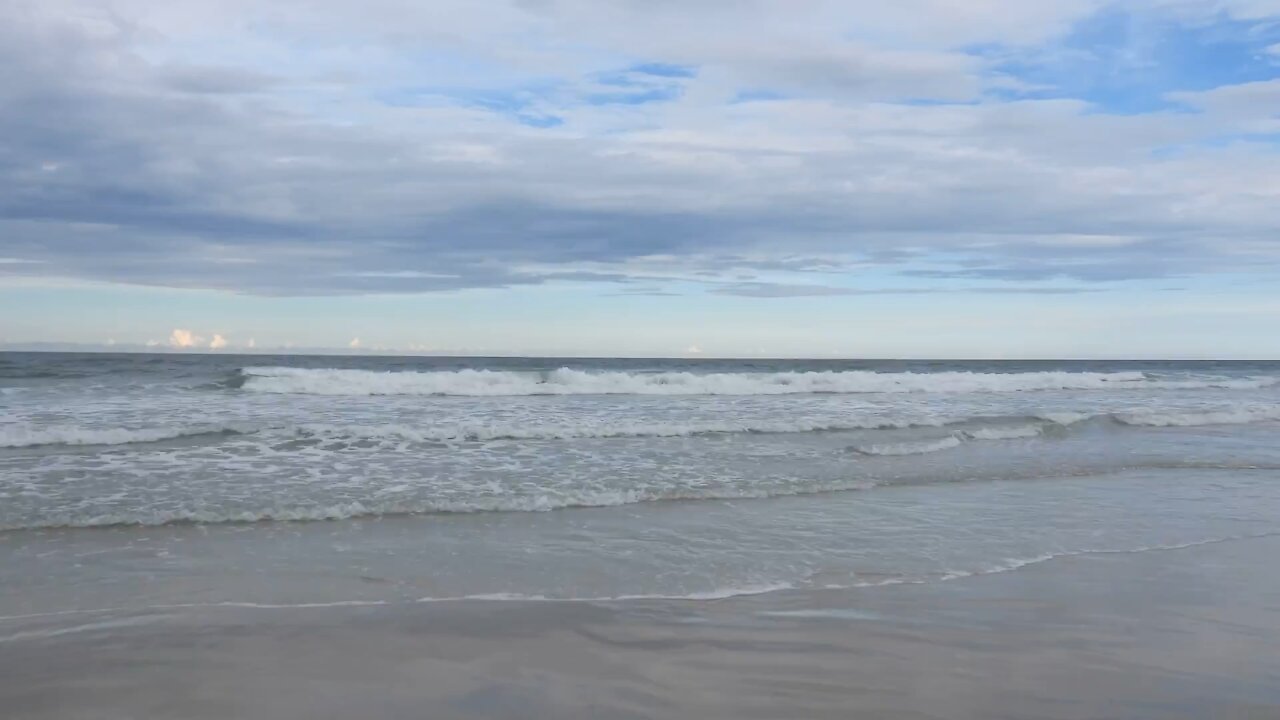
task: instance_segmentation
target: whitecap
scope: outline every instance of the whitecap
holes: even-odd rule
[[[365,370],[276,367],[244,367],[242,390],[253,392],[329,395],[422,395],[489,396],[618,394],[635,395],[771,395],[825,393],[990,393],[1059,390],[1134,390],[1202,388],[1254,388],[1275,383],[1274,377],[1243,380],[1212,378],[1173,381],[1152,379],[1140,372],[1043,372],[1009,373],[950,372],[933,373],[852,371],[753,373],[628,372],[610,371],[589,372],[564,368],[546,373],[476,370],[405,372],[377,372]]]

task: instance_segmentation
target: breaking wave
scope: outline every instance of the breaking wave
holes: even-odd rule
[[[1039,425],[1018,425],[1020,426],[984,427],[963,430],[958,434],[965,439],[978,440],[1000,440],[1032,438],[1042,435],[1045,426]]]
[[[962,429],[943,437],[894,443],[882,443],[855,445],[851,449],[859,454],[878,456],[897,456],[927,454],[955,448],[968,441],[986,441],[1037,438],[1044,433],[1045,425],[1040,424],[1030,425],[1000,425]]]
[[[1004,440],[1034,438],[1048,430],[1098,420],[1140,427],[1181,427],[1248,424],[1280,420],[1280,406],[1258,406],[1187,412],[1141,411],[1093,414],[1080,412],[1046,413],[1033,417],[874,418],[801,418],[770,420],[680,422],[631,422],[611,420],[570,424],[488,423],[426,425],[394,424],[357,425],[312,423],[258,426],[239,424],[154,428],[91,428],[72,426],[40,426],[29,423],[0,424],[0,448],[55,446],[135,445],[198,438],[258,437],[266,441],[383,441],[400,443],[518,441],[589,439],[688,437],[729,434],[792,434],[796,433],[954,428],[954,433],[945,437],[912,442],[873,444],[853,449],[867,455],[908,455],[949,449],[967,441]]]
[[[121,445],[144,444],[187,438],[230,436],[262,436],[269,440],[360,440],[406,442],[451,442],[472,441],[687,437],[718,434],[781,434],[862,430],[881,430],[944,426],[949,423],[942,420],[802,419],[776,421],[640,422],[589,422],[578,424],[547,425],[510,423],[437,425],[381,424],[370,425],[307,423],[289,426],[265,426],[256,428],[240,425],[217,427],[110,429],[55,426],[38,427],[23,423],[0,427],[0,447],[14,448],[53,445]]]
[[[1143,411],[1114,414],[1116,421],[1126,425],[1156,427],[1181,427],[1215,425],[1237,425],[1280,420],[1280,407],[1247,407],[1239,408],[1191,412],[1165,412]]]
[[[177,524],[241,524],[274,521],[281,522],[320,521],[430,514],[467,514],[497,512],[542,512],[573,508],[609,507],[662,501],[760,499],[854,490],[868,490],[878,483],[859,479],[845,479],[825,482],[809,482],[763,487],[744,486],[704,487],[659,485],[627,489],[562,492],[548,491],[519,495],[478,496],[461,500],[428,499],[405,501],[356,500],[329,504],[273,506],[238,509],[216,506],[206,507],[190,506],[151,510],[135,509],[93,514],[53,513],[31,522],[0,525],[0,531],[66,527],[155,526]]]
[[[0,447],[14,448],[53,445],[77,446],[82,445],[123,445],[139,443],[150,443],[191,437],[241,434],[245,430],[229,427],[170,428],[88,428],[62,425],[38,426],[27,423],[19,423],[0,426]]]
[[[893,456],[927,454],[957,447],[963,443],[958,434],[945,437],[927,440],[895,443],[884,443],[853,446],[854,451],[864,455]]]
[[[1188,380],[1155,379],[1141,372],[1037,372],[1015,373],[946,372],[933,373],[853,371],[752,373],[628,372],[609,371],[589,372],[564,368],[544,373],[481,370],[380,372],[349,369],[315,369],[284,367],[246,367],[231,384],[252,392],[348,396],[391,395],[488,396],[566,395],[773,395],[826,393],[987,393],[1042,391],[1049,390],[1254,389],[1276,384],[1277,378],[1208,378]]]

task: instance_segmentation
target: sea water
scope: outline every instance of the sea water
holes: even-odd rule
[[[1280,364],[1263,362],[666,360],[6,353],[0,364],[0,616],[173,606],[423,602],[450,598],[567,600],[648,597],[708,598],[782,590],[939,582],[1085,553],[1139,552],[1280,532]]]

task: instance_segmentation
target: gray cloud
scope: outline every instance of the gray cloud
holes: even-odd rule
[[[808,285],[752,282],[726,284],[710,290],[716,294],[761,298],[808,297],[852,295],[910,295],[964,293],[983,294],[1030,294],[1051,295],[1074,294],[1099,291],[1095,288],[997,287],[921,288],[885,288],[867,289],[820,285]]]
[[[267,91],[277,84],[278,80],[262,73],[233,68],[189,67],[176,66],[163,69],[158,74],[157,80],[166,87],[179,92],[197,94],[232,95],[257,93]]]
[[[730,284],[715,288],[711,292],[718,294],[747,297],[767,298],[831,296],[869,294],[867,291],[833,286],[789,284],[754,282]],[[912,294],[922,292],[917,290],[900,290],[892,293]]]

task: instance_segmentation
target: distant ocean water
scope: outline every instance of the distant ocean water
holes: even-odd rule
[[[1280,362],[670,360],[338,357],[0,353],[0,533],[8,575],[0,612],[94,607],[141,602],[378,602],[464,597],[617,598],[639,596],[712,597],[777,589],[927,581],[998,571],[1061,555],[1185,545],[1277,532],[1280,481]]]

